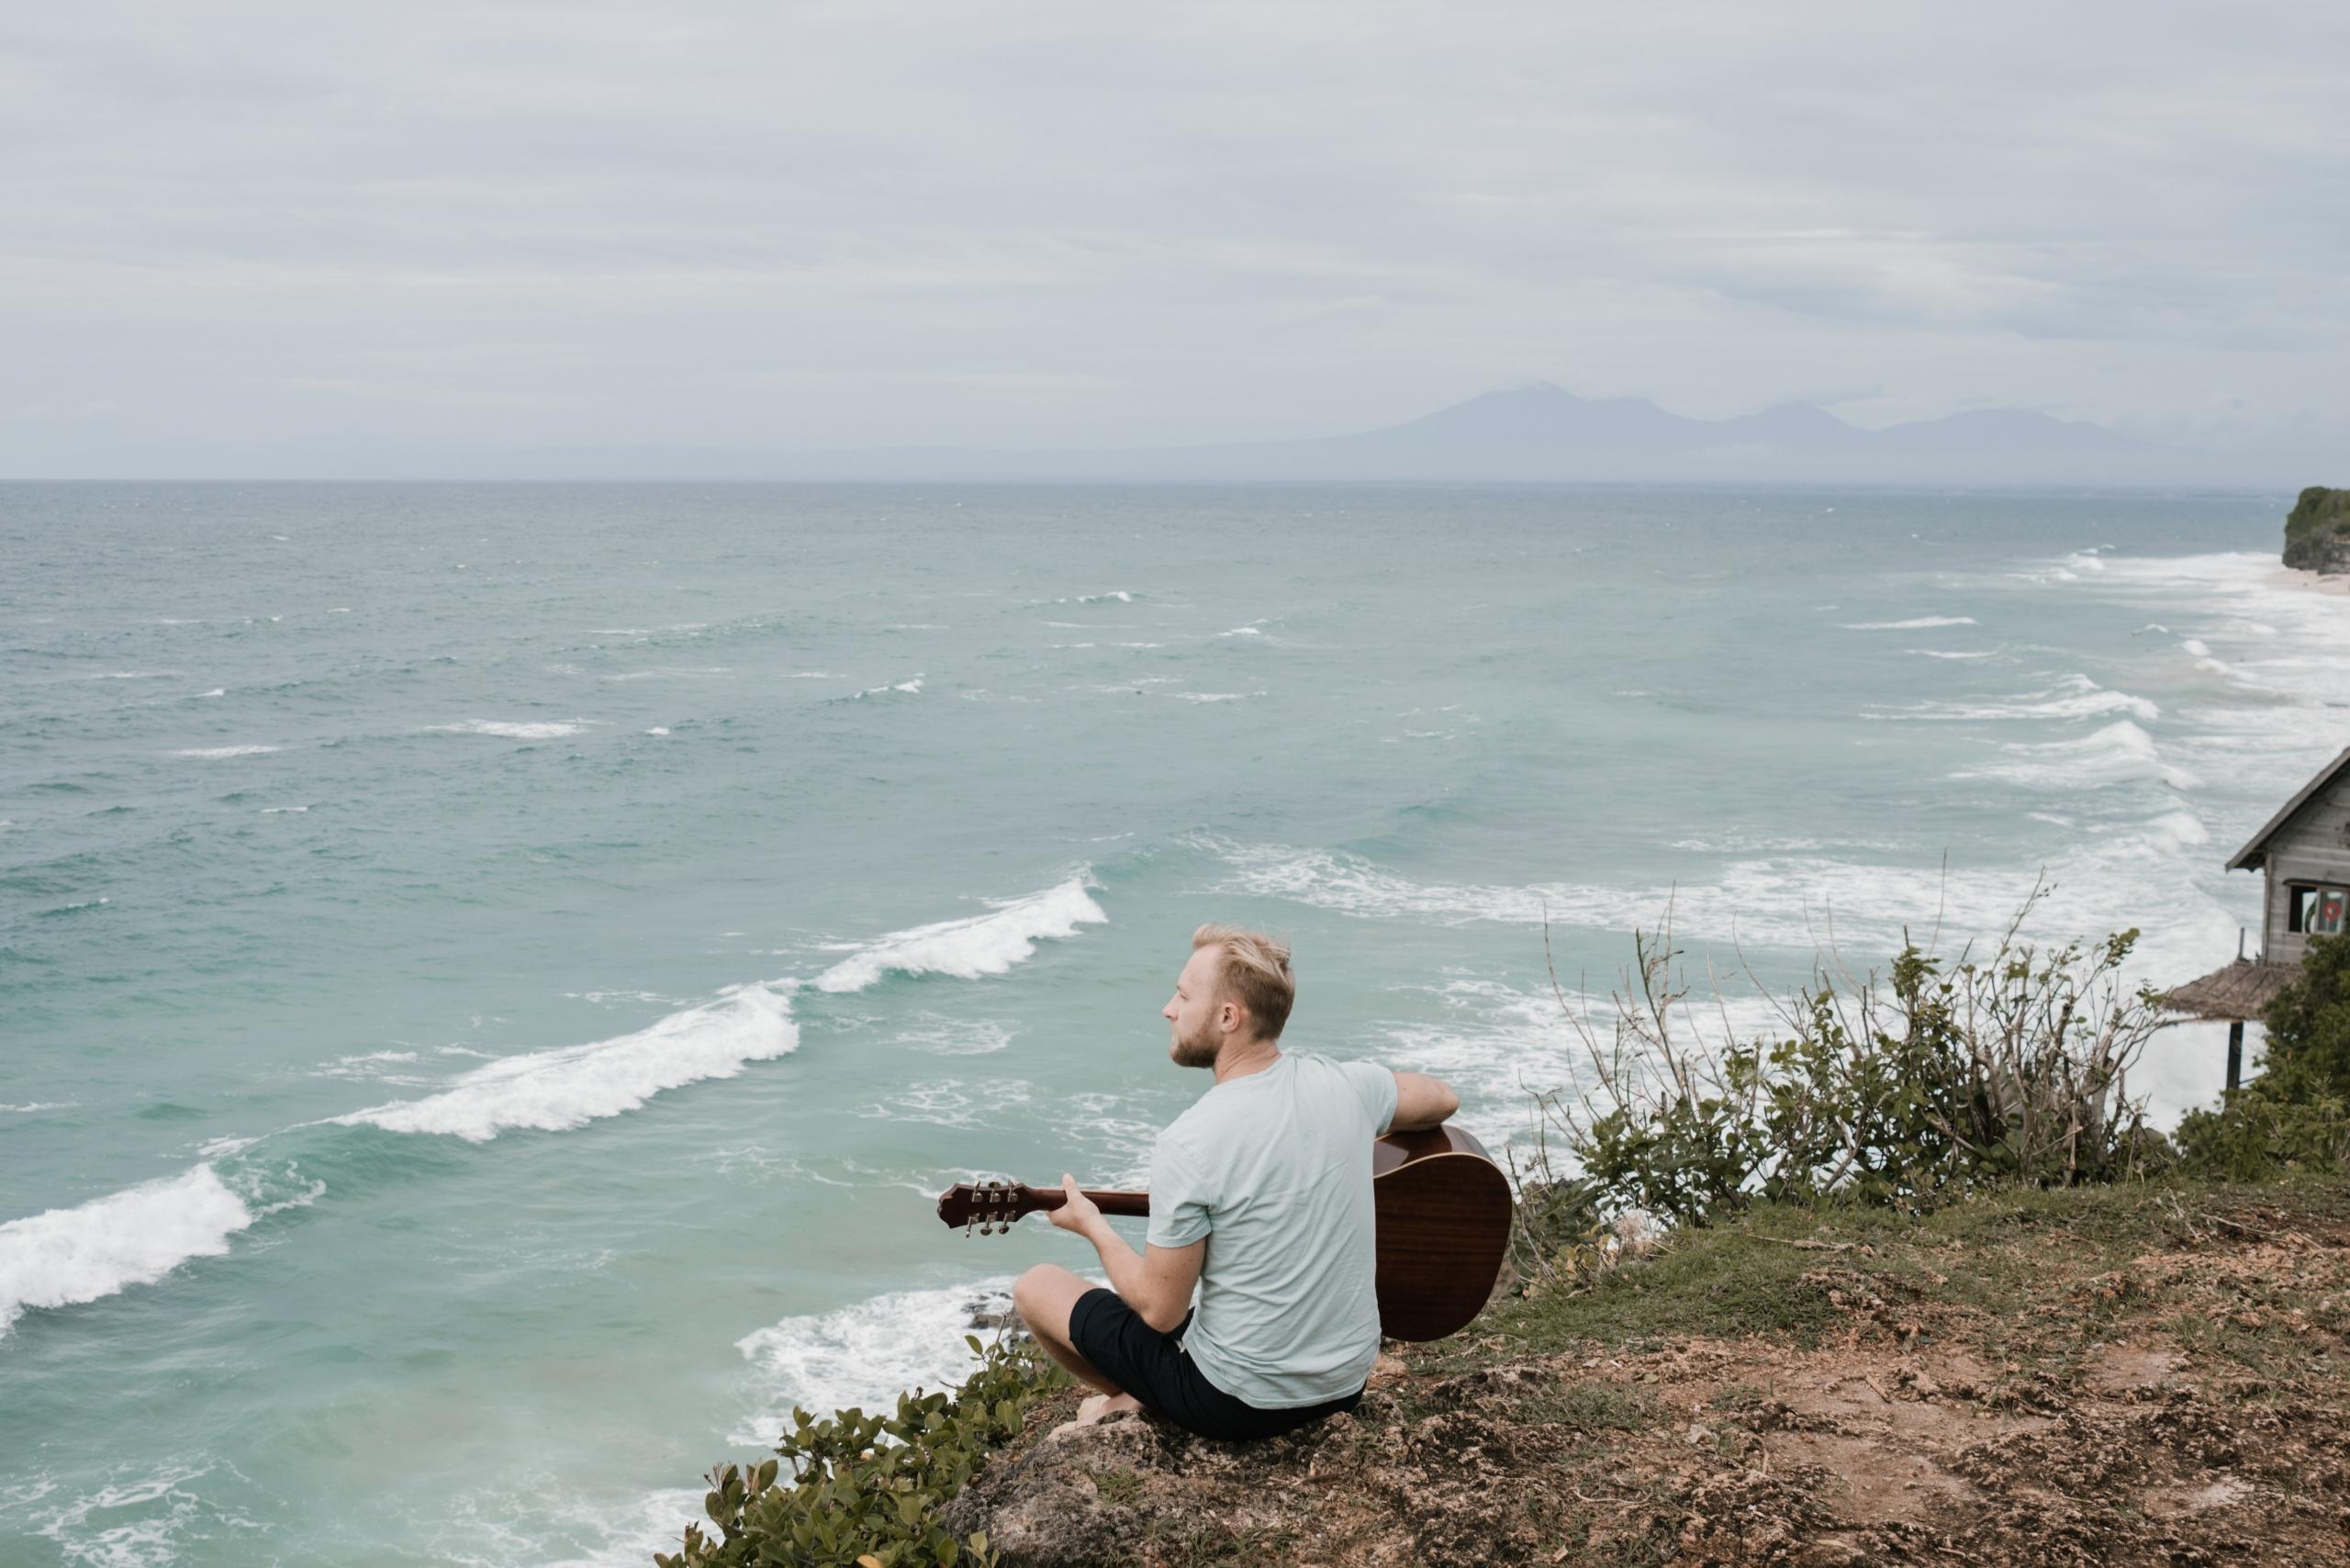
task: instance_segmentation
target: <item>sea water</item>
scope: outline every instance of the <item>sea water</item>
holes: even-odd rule
[[[703,1468],[761,1452],[798,1405],[826,1408],[957,1376],[970,1314],[1026,1263],[1091,1256],[1038,1220],[984,1241],[940,1226],[932,1195],[973,1174],[1137,1182],[1151,1137],[1205,1082],[1168,1064],[1160,1009],[1199,922],[1240,919],[1292,935],[1301,985],[1291,1045],[1443,1074],[1489,1141],[1526,1126],[1529,1091],[1577,1083],[1583,1049],[1553,989],[1603,999],[1633,939],[1668,919],[1697,993],[1743,1028],[1825,955],[1858,974],[1914,935],[1948,952],[1996,930],[2044,879],[2032,931],[2055,938],[2139,926],[2138,971],[2177,982],[2233,958],[2260,887],[2222,862],[2350,734],[2350,601],[2285,582],[2274,564],[2285,495],[2104,497],[1730,489],[160,486],[0,487],[0,1560],[11,1564],[642,1563],[697,1513]],[[2204,1025],[2159,1036],[2136,1081],[2165,1115],[2216,1092],[2222,1047]]]

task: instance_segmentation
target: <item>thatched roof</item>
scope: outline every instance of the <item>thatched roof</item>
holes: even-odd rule
[[[2243,1021],[2257,1020],[2267,1003],[2299,975],[2298,967],[2239,958],[2217,970],[2169,991],[2162,999],[2166,1009],[2207,1019]]]

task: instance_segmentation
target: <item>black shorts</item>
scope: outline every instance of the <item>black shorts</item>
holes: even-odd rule
[[[1070,1342],[1091,1366],[1149,1409],[1197,1435],[1226,1441],[1254,1440],[1290,1431],[1333,1413],[1355,1408],[1362,1397],[1362,1390],[1315,1406],[1270,1409],[1254,1407],[1212,1384],[1179,1343],[1184,1324],[1169,1334],[1154,1329],[1113,1291],[1098,1287],[1087,1291],[1072,1307],[1069,1325]]]

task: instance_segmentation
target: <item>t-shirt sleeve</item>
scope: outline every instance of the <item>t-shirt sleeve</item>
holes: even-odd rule
[[[1361,1061],[1348,1061],[1338,1064],[1350,1087],[1355,1092],[1370,1120],[1373,1136],[1383,1136],[1390,1129],[1398,1101],[1397,1082],[1393,1072],[1378,1064]]]
[[[1149,1214],[1146,1242],[1163,1248],[1187,1247],[1206,1238],[1213,1229],[1213,1193],[1208,1190],[1205,1176],[1194,1153],[1170,1132],[1160,1134],[1154,1149],[1149,1176]]]

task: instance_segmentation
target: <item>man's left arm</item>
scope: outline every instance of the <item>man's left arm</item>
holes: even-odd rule
[[[1173,1249],[1148,1243],[1139,1256],[1110,1226],[1096,1205],[1079,1189],[1072,1175],[1064,1175],[1065,1204],[1047,1216],[1056,1226],[1080,1234],[1095,1246],[1112,1289],[1156,1331],[1169,1332],[1181,1323],[1189,1309],[1203,1260],[1206,1238]]]
[[[1438,1127],[1458,1111],[1460,1103],[1457,1093],[1441,1081],[1423,1074],[1395,1070],[1396,1104],[1389,1130],[1403,1131]]]

